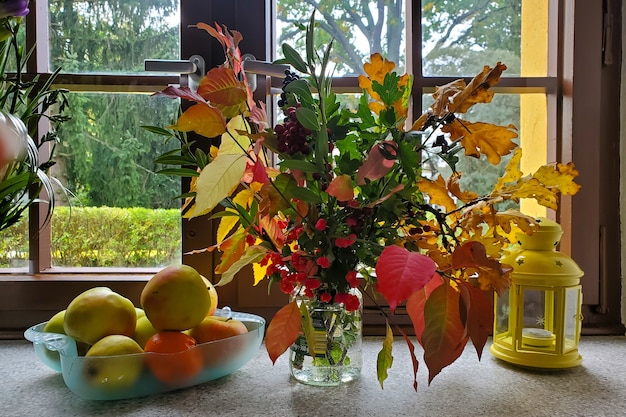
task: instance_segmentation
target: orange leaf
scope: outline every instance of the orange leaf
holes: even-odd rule
[[[467,333],[476,349],[479,361],[481,358],[482,352],[487,340],[493,329],[494,312],[493,307],[493,295],[490,299],[483,291],[464,280],[459,280],[459,287],[461,296],[467,309],[467,316],[466,323]]]
[[[466,156],[479,157],[481,153],[485,155],[490,162],[495,165],[500,163],[501,156],[507,155],[518,145],[511,140],[518,136],[514,125],[502,126],[481,122],[473,123],[456,119],[452,122],[441,127],[443,132],[450,134],[450,140],[455,141],[459,140],[464,148]]]
[[[429,386],[433,379],[442,369],[455,361],[461,354],[468,339],[465,333],[465,326],[461,320],[459,305],[459,292],[449,285],[439,285],[431,294],[426,302],[424,310],[425,326],[422,338],[424,350],[424,360],[429,370]]]
[[[358,185],[365,185],[365,178],[373,181],[384,177],[391,169],[394,165],[397,154],[397,144],[393,141],[385,141],[380,143],[373,145],[370,150],[366,159],[357,171],[357,178],[356,180]]]
[[[388,246],[382,252],[376,265],[377,285],[376,290],[382,294],[388,302],[392,313],[394,312],[397,305],[404,300],[408,299],[414,292],[419,290],[430,281],[435,272],[436,266],[434,262],[428,257],[418,253],[412,252],[398,246]]]
[[[169,126],[169,128],[180,131],[185,132],[193,131],[203,136],[210,138],[218,136],[226,131],[226,121],[220,111],[213,107],[207,104],[197,104],[188,108],[179,118],[175,125]]]
[[[240,228],[231,236],[219,245],[219,249],[222,253],[220,264],[216,266],[215,271],[216,274],[220,274],[229,269],[231,265],[241,257],[245,251],[245,237],[247,233],[244,232],[244,229]]]
[[[329,185],[326,191],[328,194],[334,197],[339,201],[343,202],[352,200],[354,198],[354,194],[351,177],[347,174],[343,174],[333,179]]]
[[[413,293],[407,300],[406,307],[407,312],[413,324],[416,337],[419,343],[422,344],[422,336],[424,328],[424,306],[428,298],[434,289],[441,285],[443,281],[439,274],[435,273],[430,281],[421,289]]]
[[[468,191],[462,191],[460,187],[461,173],[452,173],[447,182],[448,191],[462,202],[467,203],[478,198],[480,196],[474,192]]]
[[[414,382],[413,383],[414,390],[417,392],[418,385],[417,378],[417,374],[419,366],[419,363],[415,354],[415,346],[407,335],[400,329],[399,330],[404,338],[407,344],[409,351],[413,367]]]
[[[474,77],[463,91],[453,97],[450,106],[453,113],[464,113],[476,103],[488,103],[492,100],[494,93],[488,90],[492,86],[499,82],[502,72],[508,68],[499,61],[493,69],[488,66],[484,66],[482,71]]]
[[[234,71],[230,68],[218,67],[210,70],[206,76],[201,79],[198,88],[198,93],[216,107],[221,110],[225,117],[231,118],[243,113],[247,110],[247,95],[246,86],[236,79]]]
[[[294,300],[284,306],[275,314],[268,327],[266,332],[265,345],[273,365],[279,357],[296,341],[300,332],[301,318],[300,312],[296,301]]]
[[[456,204],[450,196],[446,187],[446,182],[440,174],[435,181],[431,181],[425,178],[420,179],[417,184],[418,187],[421,192],[427,194],[430,198],[430,203],[432,204],[441,206],[448,212],[452,211],[456,209]]]

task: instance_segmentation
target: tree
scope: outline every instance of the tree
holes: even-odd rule
[[[169,149],[162,139],[144,130],[139,126],[155,124],[175,118],[177,111],[176,103],[166,100],[156,102],[146,95],[82,93],[72,93],[70,99],[72,121],[65,124],[59,132],[61,138],[59,165],[65,169],[63,175],[69,188],[77,194],[84,205],[128,207],[177,207],[179,202],[173,199],[179,192],[179,182],[172,178],[155,174],[154,158]],[[50,2],[51,37],[51,67],[61,67],[65,73],[113,72],[134,73],[142,72],[144,58],[177,59],[179,51],[177,19],[175,13],[178,1],[170,0],[110,0],[101,2],[62,0]]]

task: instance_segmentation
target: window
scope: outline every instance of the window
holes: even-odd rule
[[[341,2],[330,2],[326,10],[333,19],[321,23],[344,33],[337,50],[346,57],[338,61],[337,86],[343,93],[358,92],[356,63],[378,50],[414,74],[413,113],[418,115],[428,103],[427,96],[435,87],[462,76],[471,76],[483,65],[502,61],[510,68],[498,86],[504,105],[489,105],[515,110],[513,114],[502,115],[517,124],[525,154],[524,173],[547,160],[574,160],[581,173],[584,194],[563,201],[558,216],[566,231],[561,248],[578,260],[586,275],[582,285],[588,307],[586,324],[619,325],[619,292],[610,290],[619,288],[619,245],[608,245],[619,241],[617,197],[616,171],[608,171],[617,158],[609,139],[617,137],[619,117],[607,109],[618,108],[614,87],[607,87],[615,77],[615,67],[601,62],[603,19],[608,4],[616,17],[619,13],[616,0],[573,5],[563,0],[435,1],[412,1],[388,0],[384,2],[386,24],[369,33],[355,17],[385,20],[369,1],[353,2],[359,10],[340,10]],[[138,39],[118,33],[105,43],[89,38],[102,27],[112,25],[119,17],[106,8],[117,2],[72,2],[72,11],[62,9],[68,2],[49,0],[48,14],[40,1],[28,17],[29,41],[38,38],[37,65],[31,71],[46,74],[58,66],[69,69],[58,81],[72,92],[72,100],[102,111],[139,109],[139,115],[148,116],[146,94],[180,81],[177,75],[143,74],[140,66],[144,58],[175,59],[178,46],[166,44],[159,36],[176,29],[178,1],[171,0],[127,2]],[[143,282],[151,270],[123,269],[55,269],[55,255],[51,255],[49,233],[44,229],[30,244],[29,273],[0,275],[0,330],[19,329],[46,318],[68,302],[75,293],[96,283],[110,285],[137,299]],[[192,4],[182,3],[180,57],[202,54],[209,68],[223,61],[221,46],[211,43],[205,33],[189,27],[199,21],[220,22],[243,33],[242,51],[267,61],[276,56],[281,33],[289,33],[291,20],[309,17],[311,9],[284,0],[228,1],[208,0]],[[221,304],[271,317],[281,302],[267,296],[267,287],[252,287],[252,279],[243,274],[238,281],[220,289]],[[105,115],[80,114],[75,125],[66,127],[94,146],[87,154],[111,157],[123,152],[144,153],[135,148],[146,144],[127,140],[136,134],[120,130],[117,141],[98,147],[104,141],[88,129]],[[214,234],[211,221],[204,219],[184,220],[175,239],[182,239],[182,252],[208,246]],[[114,176],[123,169],[112,159],[109,185],[124,188],[123,198],[133,194],[130,175]],[[184,261],[210,276],[215,263],[210,253],[185,257]],[[152,120],[126,120],[130,125],[161,124],[175,110],[162,108],[151,110]],[[69,178],[81,198],[90,193],[79,174]],[[451,28],[450,17],[473,13],[478,17]],[[125,56],[117,49],[122,41],[132,43],[138,54]],[[79,51],[69,39],[73,36],[83,37],[89,47]],[[259,99],[266,99],[267,80],[260,80]],[[86,164],[103,169],[95,159],[68,162]],[[599,79],[598,85],[584,86],[580,80]],[[29,220],[37,229],[38,215],[33,211]],[[86,17],[99,15],[106,18],[92,22]],[[534,214],[537,209],[523,204],[522,208]],[[621,37],[613,36],[614,52]],[[122,207],[137,205],[135,201],[118,204]],[[603,281],[599,272],[614,279]],[[112,205],[107,200],[99,200],[99,204]],[[589,111],[585,103],[598,107]],[[468,165],[468,172],[480,168]],[[164,49],[149,49],[156,44]]]

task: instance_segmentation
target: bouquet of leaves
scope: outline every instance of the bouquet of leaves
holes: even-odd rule
[[[531,197],[548,207],[556,208],[558,193],[575,194],[579,187],[573,181],[577,174],[572,164],[550,164],[525,177],[519,168],[521,151],[514,142],[516,127],[466,121],[460,117],[476,104],[490,102],[493,96],[490,87],[497,83],[506,65],[487,66],[467,85],[462,79],[436,89],[433,105],[412,124],[407,118],[412,76],[394,72],[395,65],[378,54],[372,55],[358,81],[363,91],[356,110],[344,105],[332,90],[329,62],[332,43],[319,54],[314,49],[314,15],[306,29],[306,53],[304,57],[287,44],[282,47],[284,58],[277,62],[288,64],[300,74],[287,72],[280,103],[285,120],[269,128],[263,105],[254,103],[244,74],[238,45],[241,35],[224,27],[197,24],[221,43],[227,59],[224,64],[207,72],[196,91],[172,86],[156,94],[194,102],[168,130],[151,127],[154,132],[179,140],[181,147],[162,156],[157,162],[179,166],[166,169],[166,173],[192,177],[190,193],[185,195],[184,216],[194,217],[210,213],[219,220],[215,246],[198,250],[218,250],[222,255],[214,273],[222,275],[218,285],[228,284],[245,265],[253,264],[255,285],[266,280],[288,294],[299,294],[322,303],[343,303],[348,310],[359,308],[359,300],[348,290],[358,286],[379,306],[384,298],[392,314],[382,311],[387,317],[387,335],[377,360],[378,376],[381,387],[392,364],[393,325],[407,342],[414,364],[414,385],[417,390],[418,361],[411,338],[393,323],[393,311],[404,302],[429,369],[429,381],[459,356],[470,339],[480,355],[493,324],[491,289],[501,293],[510,285],[511,267],[498,261],[510,242],[505,237],[516,227],[532,234],[537,220],[514,210],[498,211],[497,203]],[[472,158],[485,154],[490,162],[497,164],[502,156],[514,152],[505,173],[489,194],[480,196],[459,186],[461,174],[454,169],[459,151]],[[296,340],[301,324],[301,312],[294,299],[278,311],[268,326],[265,345],[273,362]],[[428,158],[440,158],[452,168],[452,176],[426,178],[423,168]],[[201,152],[184,134],[192,131],[213,142],[210,153]]]
[[[54,130],[57,125],[68,119],[63,113],[67,105],[65,91],[51,88],[58,71],[46,80],[38,78],[25,79],[24,71],[30,52],[26,52],[20,40],[23,35],[20,31],[23,17],[29,12],[27,0],[8,0],[0,2],[0,230],[10,227],[19,221],[25,211],[34,203],[43,202],[47,204],[47,213],[44,224],[50,219],[54,206],[54,184],[65,190],[55,178],[49,176],[49,169],[54,164],[50,159],[54,150],[54,145],[58,139]],[[37,140],[33,139],[39,122],[42,117],[50,119],[52,130]],[[39,150],[46,143],[52,144],[49,158],[40,162]],[[46,199],[40,198],[40,192],[45,189],[47,195]]]

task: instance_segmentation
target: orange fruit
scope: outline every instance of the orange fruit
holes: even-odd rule
[[[203,369],[203,360],[202,353],[197,349],[193,349],[196,345],[196,340],[192,337],[184,333],[177,331],[160,331],[153,335],[146,343],[144,350],[147,353],[151,352],[156,354],[150,354],[146,355],[146,361],[154,376],[162,382],[169,384],[177,384],[186,381],[198,374]]]

